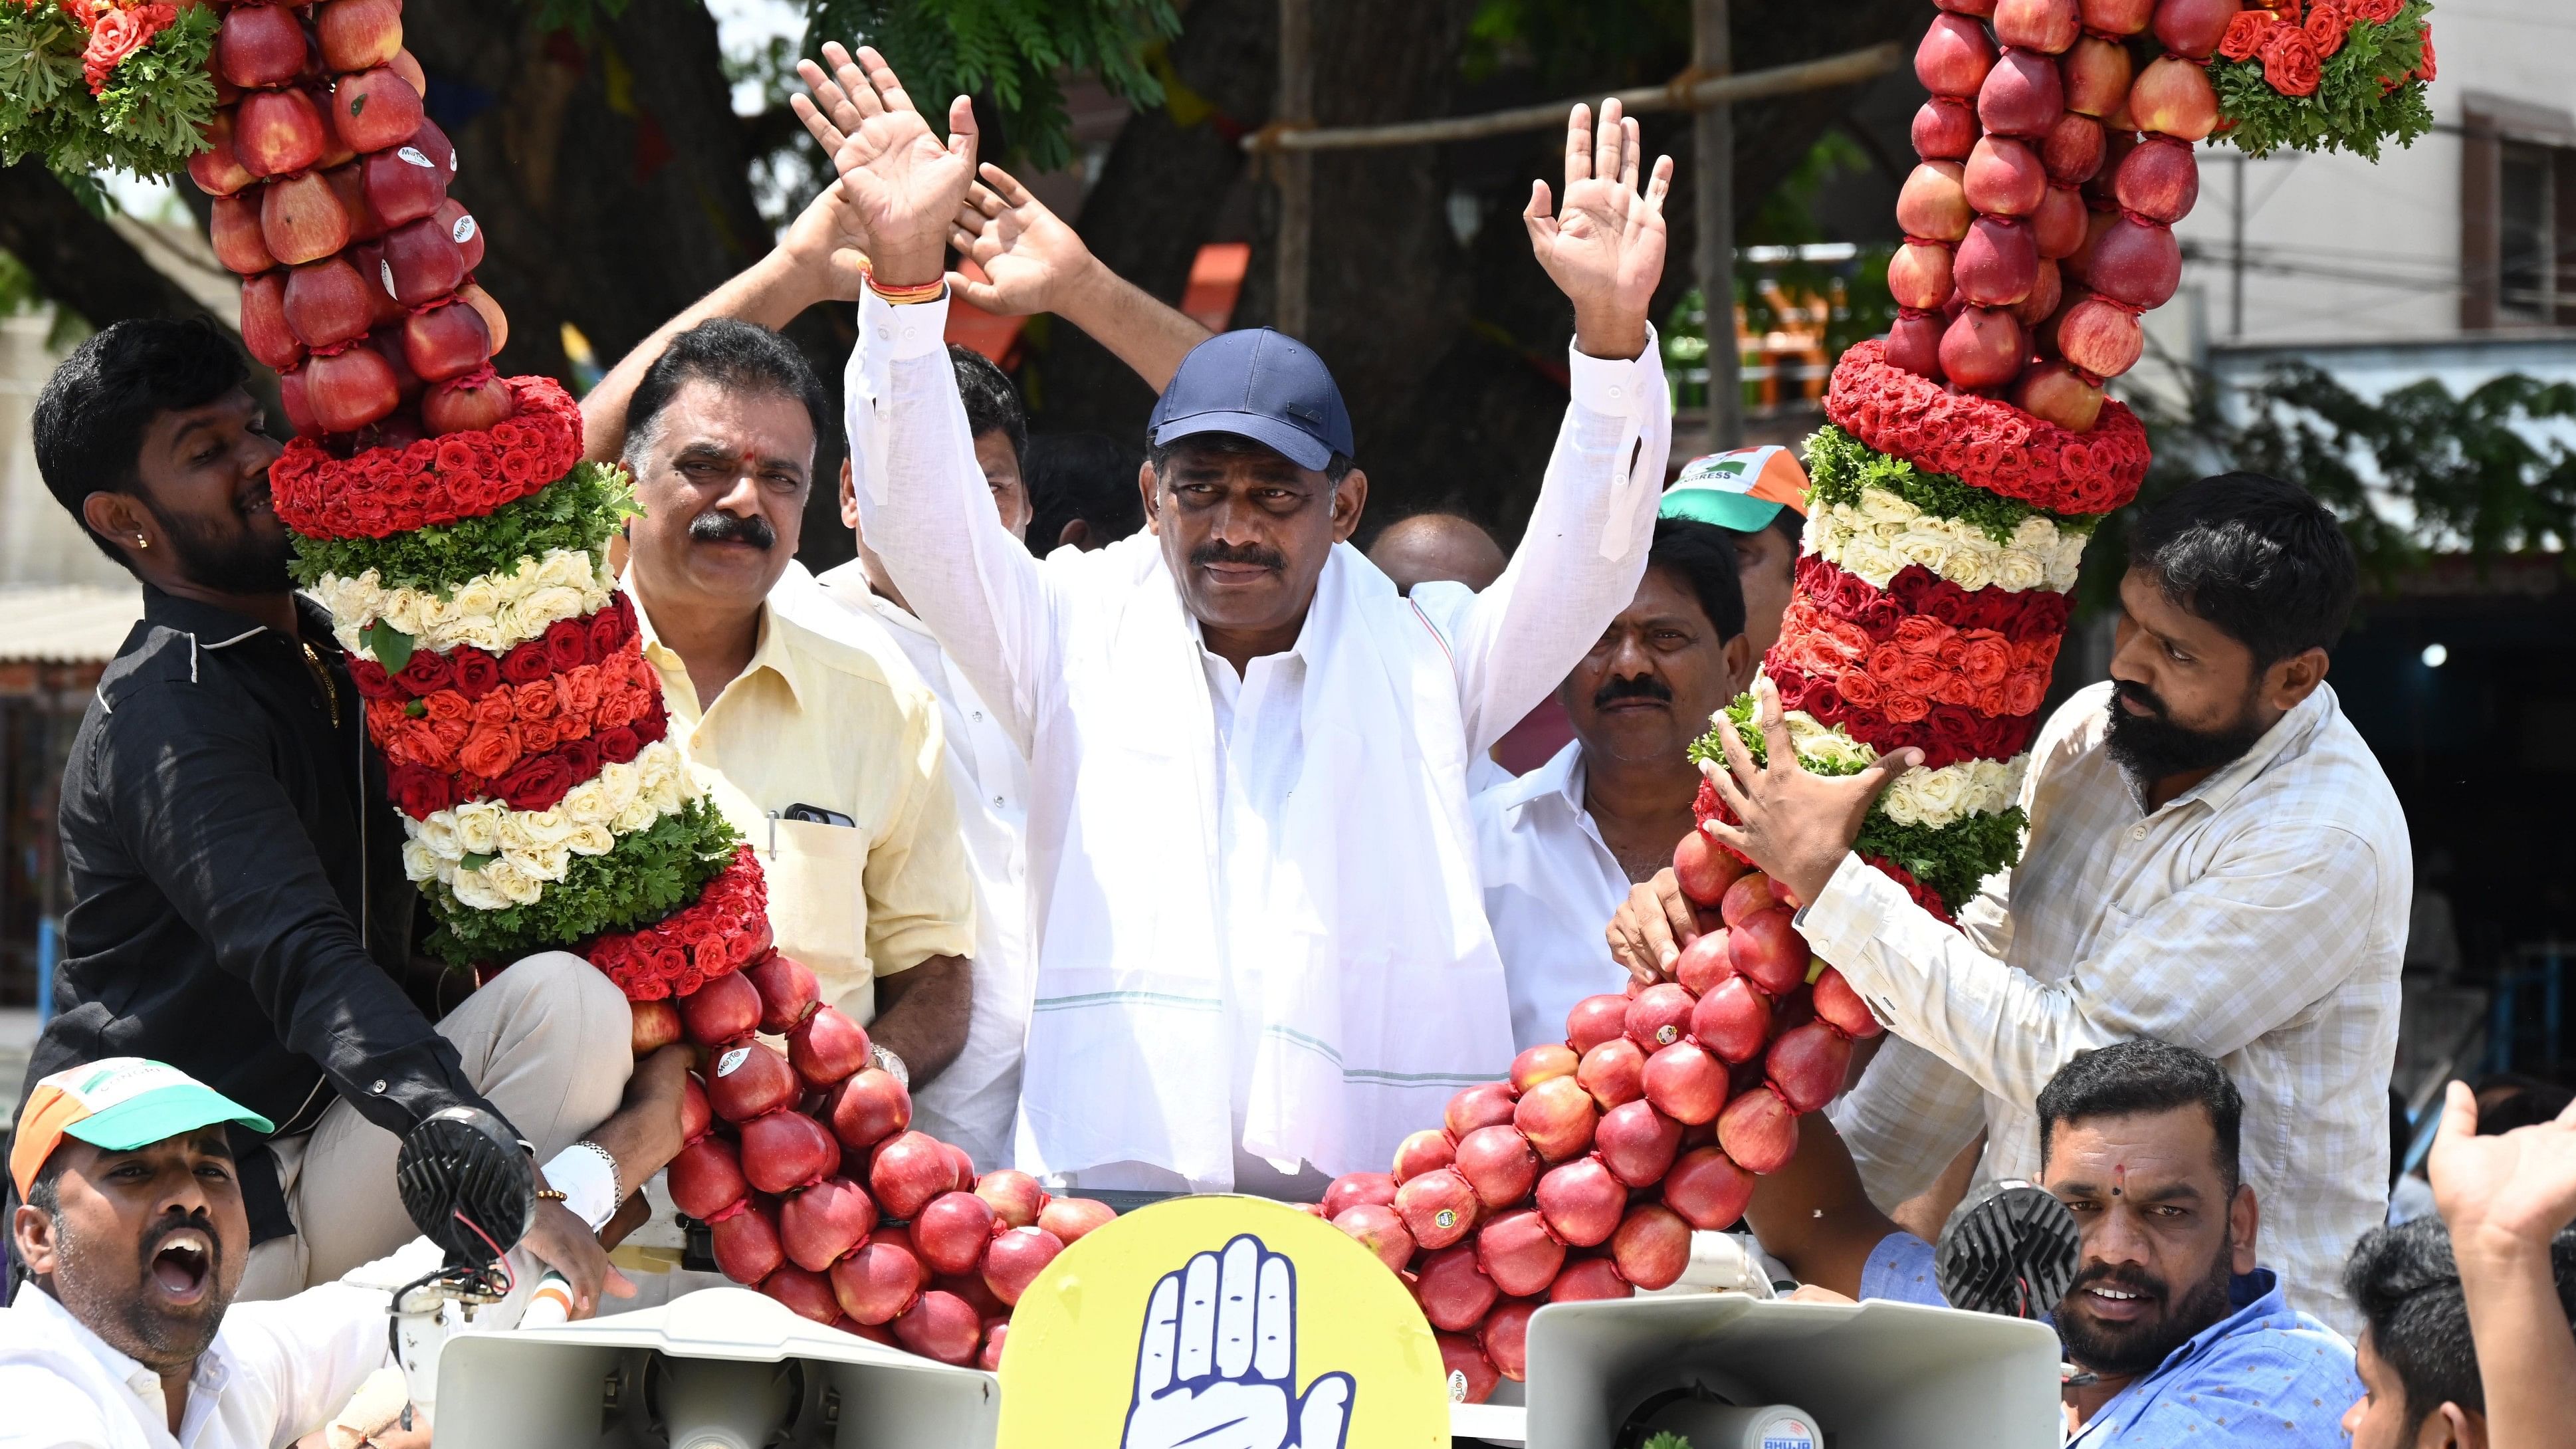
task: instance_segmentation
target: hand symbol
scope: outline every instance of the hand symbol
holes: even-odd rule
[[[1150,1297],[1138,1356],[1136,1385],[1121,1449],[1342,1449],[1354,1395],[1352,1377],[1339,1371],[1318,1377],[1301,1397],[1295,1393],[1295,1267],[1249,1234],[1235,1237],[1220,1254],[1203,1252],[1159,1281]]]
[[[878,279],[888,285],[912,285],[941,279],[948,233],[973,179],[977,134],[969,98],[956,96],[949,109],[949,139],[944,145],[931,131],[888,64],[872,48],[862,47],[855,61],[834,42],[823,47],[832,73],[806,60],[798,66],[812,96],[791,96],[791,107],[817,141],[831,151],[855,231],[872,242],[871,261]]]
[[[1619,100],[1604,101],[1596,140],[1590,108],[1578,104],[1569,112],[1562,205],[1552,216],[1548,184],[1535,180],[1524,218],[1538,262],[1576,308],[1578,346],[1593,356],[1631,358],[1644,346],[1647,308],[1662,273],[1667,231],[1662,209],[1674,171],[1670,156],[1658,157],[1640,190],[1642,146],[1636,121],[1623,117]]]

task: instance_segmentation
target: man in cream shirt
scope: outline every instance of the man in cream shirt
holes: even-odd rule
[[[1184,1185],[1312,1194],[1325,1174],[1379,1164],[1459,1086],[1503,1073],[1512,1051],[1501,969],[1482,910],[1466,796],[1466,764],[1561,679],[1636,588],[1668,443],[1669,406],[1645,310],[1661,268],[1666,161],[1642,187],[1636,130],[1605,114],[1597,150],[1588,109],[1573,114],[1563,221],[1541,185],[1527,217],[1539,259],[1573,302],[1572,404],[1521,556],[1491,590],[1402,597],[1347,541],[1367,495],[1338,388],[1312,351],[1273,331],[1226,334],[1192,351],[1158,403],[1142,488],[1153,532],[1095,552],[1034,560],[995,520],[941,340],[946,308],[940,263],[972,174],[973,114],[962,96],[950,107],[950,146],[938,143],[880,59],[865,51],[837,85],[807,69],[819,104],[799,108],[830,146],[875,262],[847,392],[862,525],[895,583],[1031,754],[1030,855],[1039,890],[1040,952],[1022,1096],[1019,1165],[1094,1187]]]
[[[795,549],[821,417],[821,386],[794,348],[765,327],[719,318],[643,344],[656,350],[628,374],[631,396],[614,421],[644,514],[631,522],[625,584],[635,597],[645,656],[659,674],[672,726],[719,808],[760,856],[778,948],[815,972],[825,1000],[870,1026],[881,1067],[924,1086],[960,1053],[970,1016],[973,889],[943,768],[938,700],[898,656],[804,624],[770,603]]]

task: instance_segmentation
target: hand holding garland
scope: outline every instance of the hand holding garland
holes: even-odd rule
[[[1716,730],[1726,756],[1726,769],[1704,764],[1703,774],[1738,824],[1712,818],[1702,827],[1715,839],[1752,861],[1803,905],[1816,899],[1858,837],[1870,805],[1899,774],[1922,763],[1923,752],[1911,747],[1890,751],[1855,773],[1837,776],[1811,773],[1798,761],[1776,690],[1765,676],[1754,685],[1756,719],[1765,741],[1766,762],[1756,766],[1735,730]]]

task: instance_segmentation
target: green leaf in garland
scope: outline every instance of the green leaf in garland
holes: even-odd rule
[[[416,645],[412,637],[387,621],[378,619],[360,631],[361,642],[375,662],[389,673],[399,673],[407,666]]]
[[[459,861],[459,870],[467,872],[478,872],[489,866],[500,857],[495,853],[469,853]]]
[[[2423,61],[2425,23],[2431,0],[2411,0],[2385,25],[2365,21],[2349,26],[2343,45],[2319,65],[2317,89],[2307,96],[2286,96],[2269,85],[2260,56],[2238,62],[2215,57],[2206,68],[2229,128],[2213,137],[2258,158],[2281,148],[2309,151],[2344,150],[2375,161],[2384,142],[2407,146],[2433,128],[2425,81],[2414,78]]]

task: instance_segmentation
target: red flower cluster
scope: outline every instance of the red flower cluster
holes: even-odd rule
[[[2258,54],[2265,39],[2278,23],[2278,17],[2268,10],[2251,9],[2240,12],[2231,18],[2224,32],[2217,53],[2226,60],[2242,62]]]
[[[1828,418],[1869,446],[1931,472],[1955,475],[1967,484],[2061,514],[2099,514],[2121,507],[2135,496],[2149,462],[2148,438],[2133,412],[2115,400],[2106,402],[2092,432],[2075,434],[2002,401],[1959,392],[1885,363],[1883,341],[1873,340],[1850,347],[1835,368],[1824,405]]]
[[[487,776],[460,765],[445,766],[397,759],[387,747],[388,788],[398,806],[415,819],[477,799],[498,798],[513,810],[549,810],[576,786],[596,775],[605,764],[630,762],[648,745],[666,737],[667,716],[656,693],[645,711],[622,723],[603,727],[589,737],[566,741],[540,753],[524,751],[510,758],[499,775]],[[478,726],[452,753],[461,757],[481,747],[483,726]],[[443,745],[455,726],[441,725],[438,740]]]
[[[1880,871],[1901,886],[1916,903],[1945,924],[1956,926],[1955,918],[1937,894],[1923,885],[1899,864],[1880,856],[1862,855],[1864,863]],[[1713,818],[1734,824],[1734,817],[1719,798],[1712,784],[1703,778],[1693,804],[1694,820],[1703,825]],[[1752,864],[1750,858],[1720,841],[1717,847],[1744,864]]]
[[[380,446],[340,460],[306,437],[291,441],[269,471],[274,507],[291,529],[311,537],[381,537],[483,515],[545,487],[568,473],[582,457],[582,429],[578,406],[559,384],[548,378],[532,376],[507,379],[518,405],[515,415],[487,430],[461,431],[423,439],[399,449]]]
[[[1926,703],[1923,718],[1903,722],[1889,717],[1883,694],[1866,707],[1846,697],[1840,679],[1811,675],[1794,664],[1779,660],[1776,647],[1764,670],[1777,686],[1783,709],[1800,710],[1883,753],[1908,746],[1923,749],[1925,768],[1939,768],[1968,759],[2009,759],[2023,750],[2037,730],[2039,698],[2030,698],[2030,713],[1988,716],[1972,708],[1936,701]]]
[[[90,35],[82,55],[84,77],[94,96],[102,92],[111,72],[127,56],[146,45],[177,18],[176,6],[164,3],[147,3],[124,8],[99,8],[91,10]]]
[[[1962,707],[1991,718],[2035,712],[2044,696],[2061,635],[2052,632],[2016,641],[1992,629],[1961,630],[1925,614],[1906,615],[1881,632],[1833,616],[1804,594],[1794,597],[1783,619],[1781,637],[1766,659],[1766,667],[1785,666],[1816,680],[1830,680],[1843,700],[1857,709],[1876,711],[1893,725],[1924,722],[1935,704]]]
[[[403,703],[451,689],[473,702],[501,684],[526,684],[585,665],[607,664],[640,637],[630,598],[614,591],[604,607],[587,616],[552,623],[543,635],[498,656],[468,644],[446,652],[416,649],[402,672],[390,674],[370,659],[352,655],[348,662],[356,688],[366,699]]]
[[[413,771],[430,772],[452,787],[433,792],[423,784],[396,792],[398,803],[416,818],[463,801],[496,794],[516,809],[549,809],[574,785],[596,774],[600,764],[630,762],[643,747],[667,733],[667,717],[649,667],[633,648],[603,665],[588,665],[526,684],[501,686],[470,703],[457,691],[442,691],[407,706],[381,700],[368,703],[370,732],[389,765],[409,780]],[[596,757],[585,756],[574,747],[595,741]]]
[[[621,987],[631,1001],[689,995],[710,981],[748,965],[772,952],[772,933],[765,914],[766,884],[750,845],[738,846],[733,861],[706,885],[695,903],[635,932],[601,935],[580,953]]]
[[[2017,592],[1994,588],[1969,591],[1917,564],[1898,571],[1884,591],[1816,554],[1799,558],[1794,581],[1796,597],[1824,613],[1866,629],[1874,639],[1885,639],[1902,619],[1925,615],[1959,630],[1992,630],[2017,643],[2062,635],[2071,609],[2069,596],[2038,588]]]
[[[2259,51],[2265,83],[2280,95],[2305,98],[2315,92],[2321,80],[2321,58],[2306,29],[2291,24],[2278,24],[2264,35]]]

